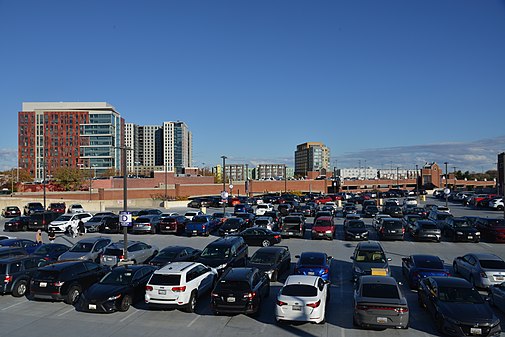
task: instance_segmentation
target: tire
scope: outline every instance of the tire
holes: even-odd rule
[[[272,282],[276,282],[278,278],[278,272],[276,269],[272,274],[271,279],[270,281]]]
[[[187,304],[184,309],[184,311],[190,313],[194,313],[196,307],[197,297],[197,296],[195,291],[193,291]]]
[[[459,274],[458,268],[456,263],[453,263],[453,271],[455,275]]]
[[[503,211],[504,210],[504,206],[501,206],[501,205],[497,207],[498,212],[499,211]]]
[[[436,327],[439,332],[443,333],[443,326],[444,322],[443,318],[439,315],[437,315],[435,319],[435,321]]]
[[[353,322],[352,322],[354,327],[360,327],[360,326],[356,320],[355,316],[353,314]]]
[[[81,293],[81,290],[80,286],[76,285],[74,285],[69,288],[67,295],[65,299],[65,303],[70,304],[72,305],[76,303]]]
[[[26,231],[25,232],[28,230],[27,225],[23,225],[22,227],[22,231]]]
[[[21,280],[17,282],[12,290],[12,296],[17,297],[21,297],[28,293],[28,281],[26,280]]]
[[[269,247],[271,244],[269,240],[265,239],[266,240],[263,240],[261,244],[263,248],[264,247]]]
[[[132,298],[131,296],[127,294],[128,295],[124,295],[120,303],[119,311],[124,312],[128,311],[132,303]]]

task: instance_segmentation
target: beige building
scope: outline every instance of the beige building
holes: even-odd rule
[[[295,170],[294,174],[300,176],[306,176],[308,172],[314,171],[325,172],[328,170],[330,158],[330,149],[322,143],[318,142],[309,142],[298,145],[295,154]]]

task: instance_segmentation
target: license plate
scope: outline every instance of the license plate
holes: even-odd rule
[[[96,308],[97,308],[95,304],[89,304],[88,307],[89,310],[96,310]]]
[[[432,234],[427,234],[427,237],[434,237],[434,235]]]
[[[390,233],[396,233],[396,230],[391,230]]]
[[[166,295],[166,290],[158,290],[158,294],[162,295]]]
[[[311,271],[310,272],[309,270],[308,275],[315,275],[315,273]]]
[[[106,229],[111,229],[107,226],[103,227]]]
[[[301,311],[301,306],[297,305],[293,305],[292,308],[293,311]]]
[[[40,282],[39,285],[41,287],[47,287],[47,282]]]
[[[227,300],[227,302],[232,303],[236,301],[235,297],[228,297]]]
[[[386,317],[377,317],[377,323],[384,324],[388,322],[386,321],[388,321]]]
[[[106,261],[112,261],[115,259],[112,257],[106,257]]]
[[[480,328],[470,328],[470,332],[471,334],[480,335],[482,334],[482,329]]]
[[[324,236],[324,233],[318,233],[319,236]]]
[[[197,230],[193,230],[193,233],[197,233]]]
[[[355,238],[360,238],[360,236],[358,235],[356,235]]]
[[[371,268],[371,275],[376,276],[386,276],[387,274],[386,270],[381,268]]]
[[[496,276],[494,277],[496,281],[503,281],[505,278],[502,276]]]

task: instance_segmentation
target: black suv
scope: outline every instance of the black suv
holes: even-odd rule
[[[268,297],[270,290],[270,285],[268,276],[256,268],[231,268],[225,272],[216,285],[211,294],[211,308],[215,314],[224,313],[235,313],[254,314],[258,312],[263,298]]]
[[[0,294],[12,293],[13,297],[19,297],[24,296],[27,292],[30,279],[34,272],[36,272],[37,268],[46,265],[48,262],[39,257],[18,256],[0,259],[0,280],[4,280],[0,284]]]
[[[41,212],[45,211],[45,210],[43,206],[40,202],[29,202],[29,203],[25,205],[23,211],[23,215],[30,215],[36,212]]]
[[[200,256],[196,261],[211,267],[216,268],[219,274],[222,274],[227,268],[234,267],[240,267],[245,266],[248,255],[248,247],[243,238],[236,236],[231,236],[222,238],[216,240],[207,245],[200,255]]]
[[[30,283],[30,295],[36,299],[63,300],[68,304],[74,304],[82,292],[101,279],[109,269],[90,261],[64,261],[55,263],[39,268],[34,274]]]
[[[29,230],[33,230],[35,231],[39,229],[43,231],[47,231],[48,230],[48,226],[52,221],[57,219],[61,214],[59,213],[54,212],[50,211],[43,211],[45,212],[40,212],[34,213],[29,216],[28,224],[28,228]]]

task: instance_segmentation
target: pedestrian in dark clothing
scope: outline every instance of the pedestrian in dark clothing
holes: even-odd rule
[[[83,236],[85,232],[85,228],[84,223],[81,218],[81,220],[79,220],[78,227],[78,231],[79,235]]]
[[[48,238],[50,243],[53,243],[54,239],[55,241],[56,236],[55,232],[53,228],[51,228],[50,230],[49,228],[48,234]]]

